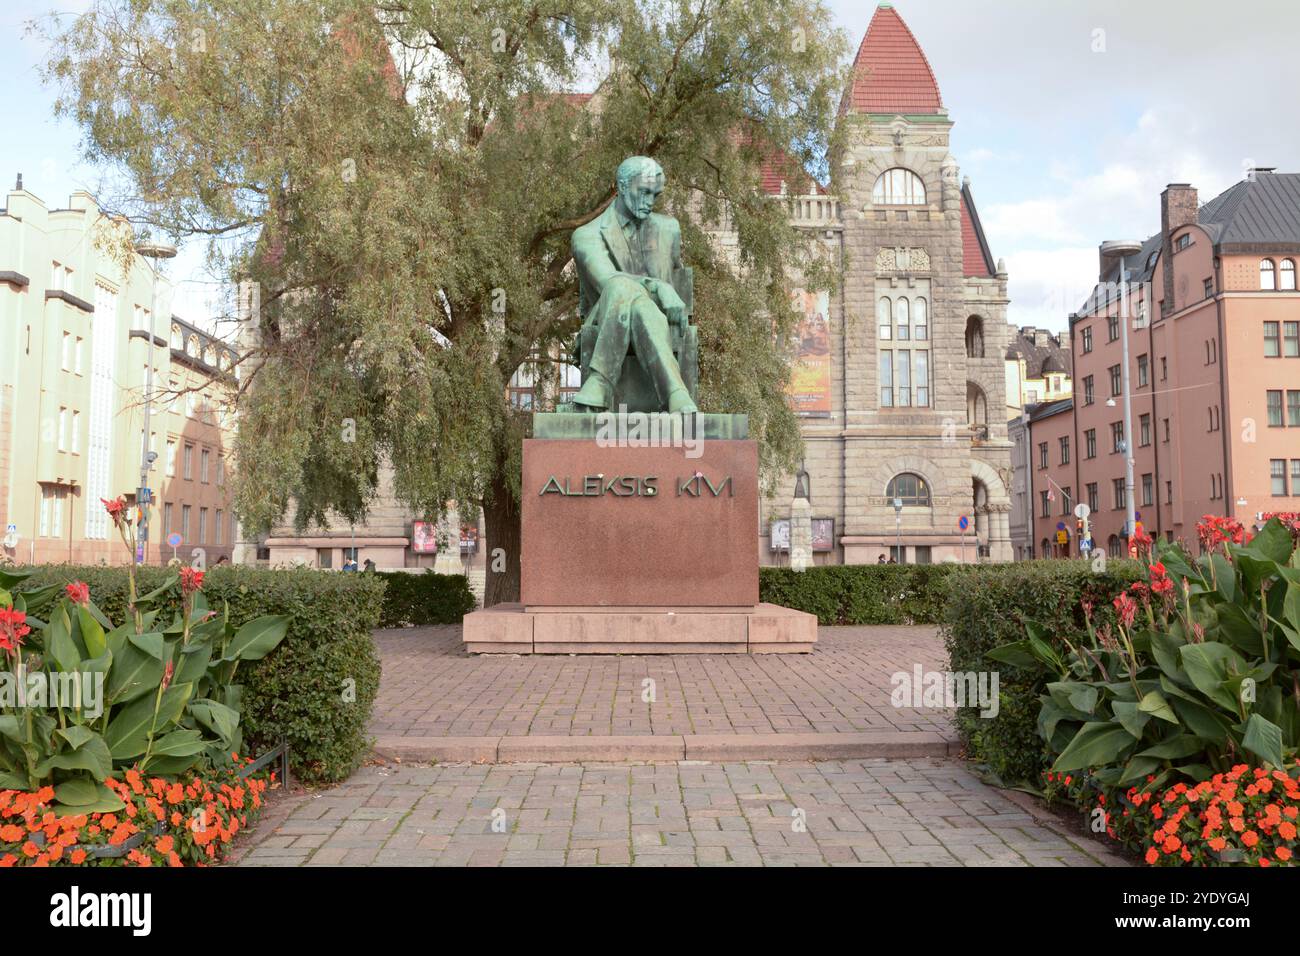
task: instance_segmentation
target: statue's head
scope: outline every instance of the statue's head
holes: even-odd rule
[[[625,214],[639,221],[647,218],[664,187],[664,173],[659,163],[652,158],[643,156],[635,156],[627,158],[619,165],[616,175],[618,202]]]

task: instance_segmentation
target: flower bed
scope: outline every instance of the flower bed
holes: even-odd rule
[[[1028,623],[1027,638],[989,651],[987,657],[1019,668],[1047,673],[1037,717],[1038,732],[1053,762],[1045,778],[1048,798],[1068,797],[1090,815],[1092,825],[1141,853],[1149,864],[1251,862],[1266,866],[1292,863],[1299,792],[1296,756],[1300,721],[1300,551],[1292,527],[1274,518],[1255,536],[1234,520],[1207,516],[1197,530],[1206,553],[1193,560],[1178,547],[1165,543],[1153,555],[1150,537],[1136,538],[1144,575],[1112,600],[1113,614],[1102,621],[1091,603],[1083,602],[1086,634],[1049,641],[1041,625]]]

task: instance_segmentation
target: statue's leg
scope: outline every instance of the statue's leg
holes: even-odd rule
[[[678,364],[672,353],[668,319],[651,298],[647,294],[633,301],[631,312],[631,335],[634,351],[655,387],[661,407],[670,412],[695,412],[696,408],[681,376]]]
[[[644,290],[636,282],[615,280],[602,296],[593,319],[597,327],[597,335],[588,369],[588,375],[579,391],[572,398],[574,404],[593,409],[608,409],[613,402],[614,385],[618,382],[631,340],[631,304],[639,297],[645,298]]]

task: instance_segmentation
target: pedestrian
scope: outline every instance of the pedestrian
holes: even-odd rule
[[[364,561],[363,572],[372,573],[376,571],[376,566],[373,560],[369,558]]]
[[[882,553],[878,558],[878,564],[883,565],[887,563],[886,556]]]

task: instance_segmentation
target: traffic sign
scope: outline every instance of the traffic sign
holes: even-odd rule
[[[969,528],[970,522],[968,515],[961,515],[958,520],[958,527],[964,532]]]
[[[1057,530],[1057,544],[1068,544],[1068,532],[1064,530]]]
[[[1058,532],[1065,531],[1067,527],[1063,521],[1058,521],[1056,528]]]
[[[1075,516],[1081,519],[1085,519],[1089,517],[1091,509],[1087,503],[1081,502],[1075,506],[1074,511]]]
[[[168,545],[174,548],[181,546],[183,540],[181,534],[174,532],[169,534],[166,540]]]

